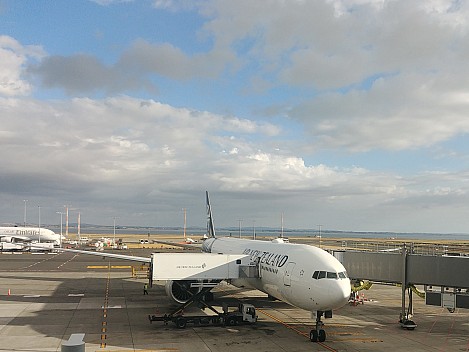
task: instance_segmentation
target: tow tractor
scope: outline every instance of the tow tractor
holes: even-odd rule
[[[252,304],[243,303],[239,303],[236,310],[232,311],[229,308],[234,306],[226,303],[222,304],[223,312],[219,312],[214,306],[206,302],[203,298],[211,294],[210,290],[214,287],[204,287],[201,291],[190,298],[189,301],[183,304],[174,311],[168,314],[164,314],[163,316],[153,315],[148,316],[151,324],[154,321],[162,321],[166,326],[169,322],[173,322],[178,328],[183,329],[189,323],[196,325],[205,326],[211,325],[232,326],[240,324],[251,323],[257,322],[258,317],[255,308]],[[209,309],[215,313],[215,315],[183,315],[182,313],[185,308],[195,302],[196,302]]]

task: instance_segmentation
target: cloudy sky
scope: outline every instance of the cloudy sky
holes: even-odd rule
[[[451,233],[469,233],[469,7],[468,1],[342,0],[305,1],[299,0],[232,1],[138,0],[52,1],[0,0],[0,223],[23,222],[25,203],[28,223],[39,222],[39,207],[43,223],[59,224],[63,205],[70,205],[72,222],[79,211],[83,222],[112,225],[114,216],[120,225],[183,226],[183,208],[187,208],[187,225],[205,226],[205,189],[210,191],[216,226],[262,226],[278,227],[283,212],[285,227],[340,230]]]

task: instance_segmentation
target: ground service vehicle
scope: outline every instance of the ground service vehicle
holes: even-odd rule
[[[254,305],[244,303],[240,303],[235,311],[230,311],[229,306],[225,304],[223,307],[223,312],[219,312],[212,306],[208,307],[217,314],[213,315],[178,315],[166,314],[162,316],[149,315],[150,322],[157,321],[162,321],[166,324],[169,322],[173,322],[177,327],[182,329],[186,327],[187,324],[192,324],[202,326],[214,325],[231,326],[247,323],[256,323],[257,317]]]

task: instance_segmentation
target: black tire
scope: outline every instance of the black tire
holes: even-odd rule
[[[176,324],[177,328],[184,329],[186,327],[187,323],[185,318],[184,318],[181,317],[177,319]]]
[[[324,342],[326,339],[326,334],[325,330],[321,329],[320,331],[319,329],[318,336],[318,341],[320,342]]]
[[[209,317],[205,318],[206,317],[202,318],[199,321],[200,325],[209,325],[211,321]]]
[[[237,321],[236,317],[230,316],[229,318],[228,316],[226,323],[228,326],[232,326],[236,325]]]
[[[315,330],[311,330],[310,333],[310,341],[313,342],[317,342],[318,338],[318,332]]]

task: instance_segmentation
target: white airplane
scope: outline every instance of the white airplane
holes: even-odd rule
[[[207,208],[207,232],[209,236],[202,245],[202,251],[206,253],[249,255],[251,260],[259,265],[260,277],[256,278],[234,279],[229,282],[235,286],[255,288],[275,298],[295,306],[312,312],[312,317],[316,319],[316,326],[310,333],[310,341],[315,342],[325,342],[326,336],[321,319],[323,315],[327,318],[332,317],[332,311],[347,304],[351,291],[351,286],[344,267],[336,258],[327,252],[317,247],[307,245],[287,243],[283,241],[269,241],[253,240],[224,237],[216,237],[208,192],[206,192]],[[191,280],[180,281],[168,280],[165,286],[166,292],[170,298],[181,304],[188,300],[190,296],[198,292],[200,288],[190,288]],[[129,260],[151,263],[151,258],[139,257],[109,253],[100,253],[74,250],[69,251]],[[188,296],[187,291],[192,291]]]
[[[58,245],[60,244],[60,239],[61,235],[57,234],[52,231],[48,229],[35,227],[0,227],[0,242],[12,243],[19,242],[52,242]]]
[[[250,256],[252,261],[257,262],[260,266],[261,278],[240,279],[232,280],[231,284],[240,287],[249,287],[257,289],[271,296],[295,306],[312,312],[312,316],[316,318],[316,329],[310,331],[310,340],[314,342],[318,341],[325,342],[326,335],[322,327],[321,316],[332,317],[332,310],[340,308],[347,303],[351,292],[351,286],[344,267],[335,257],[320,248],[308,245],[294,244],[283,241],[274,240],[270,242],[266,241],[243,239],[227,237],[223,238],[216,238],[208,191],[207,194],[208,232],[210,236],[204,242],[202,248],[203,252],[230,254],[245,254]]]

